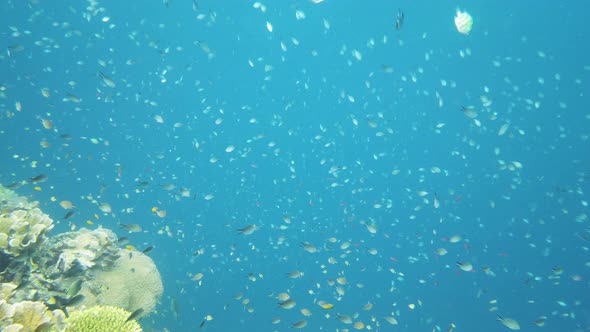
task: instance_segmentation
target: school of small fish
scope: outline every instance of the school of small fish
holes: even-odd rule
[[[162,273],[166,291],[157,313],[143,319],[160,330],[341,331],[471,331],[532,330],[545,327],[552,331],[584,331],[589,330],[590,210],[590,112],[589,105],[590,57],[560,54],[552,42],[518,25],[518,18],[493,17],[494,13],[452,8],[428,23],[416,4],[403,8],[384,3],[342,4],[334,0],[312,0],[297,2],[243,1],[231,5],[209,0],[113,3],[95,0],[72,2],[59,10],[40,0],[9,0],[1,4],[0,111],[0,184],[41,202],[63,230],[104,227],[116,230],[121,247],[139,250],[153,258]],[[83,280],[72,281],[67,300],[82,301],[77,295]],[[511,47],[491,47],[496,43],[507,43]]]

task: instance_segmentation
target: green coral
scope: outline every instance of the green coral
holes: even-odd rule
[[[66,321],[67,325],[65,332],[102,332],[106,331],[115,332],[141,332],[142,330],[141,326],[134,320],[127,321],[131,313],[121,308],[109,306],[96,306],[88,309],[72,313]]]

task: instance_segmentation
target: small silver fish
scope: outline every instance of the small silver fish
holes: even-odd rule
[[[246,235],[251,235],[254,231],[258,230],[258,228],[255,224],[251,224],[240,229],[238,229],[239,234]]]
[[[116,84],[114,80],[104,74],[105,73],[99,72],[99,76],[100,76],[103,82],[107,87],[111,88],[115,88],[116,86]]]
[[[140,232],[142,231],[142,229],[140,225],[136,224],[124,224],[120,223],[119,226],[124,229],[131,233]]]

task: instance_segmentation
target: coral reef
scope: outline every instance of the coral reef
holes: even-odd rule
[[[146,255],[138,251],[120,250],[123,252],[110,270],[94,270],[92,276],[85,284],[81,292],[86,298],[85,305],[91,305],[94,303],[102,305],[109,305],[124,308],[132,312],[139,309],[143,309],[145,314],[152,312],[163,292],[163,287],[160,275],[153,261]]]
[[[23,280],[28,278],[29,273],[33,267],[29,260],[32,254],[38,251],[39,247],[43,245],[47,238],[47,234],[53,227],[53,220],[36,207],[37,203],[28,203],[26,199],[18,196],[13,192],[0,186],[0,282],[12,282],[18,285]],[[3,287],[1,296],[5,298],[5,290]]]
[[[4,323],[3,331],[10,330],[25,332],[34,332],[49,327],[52,314],[44,304],[40,302],[24,301],[13,304],[8,304],[3,299],[0,303],[0,321]]]
[[[109,269],[120,255],[117,241],[117,237],[111,230],[100,228],[93,231],[83,228],[76,232],[71,232],[63,233],[49,239],[42,247],[39,253],[35,258],[39,265],[52,266],[48,271],[50,275],[60,275],[65,277],[82,274],[90,268]]]
[[[6,213],[0,214],[0,252],[10,256],[17,257],[31,251],[44,240],[45,234],[53,228],[53,220],[43,213],[37,207],[29,210],[23,209],[16,209]]]
[[[127,322],[131,312],[135,312],[134,316],[146,315],[153,311],[163,291],[160,275],[153,261],[142,253],[119,248],[118,238],[111,230],[100,228],[93,230],[83,229],[50,237],[48,233],[53,227],[53,220],[39,209],[37,202],[29,203],[26,198],[17,196],[14,192],[0,186],[0,331],[50,331],[54,332],[81,331],[79,326],[96,326],[96,329],[83,331],[141,331],[141,327],[133,320]],[[111,323],[121,327],[104,329],[100,327]],[[114,306],[119,308],[101,307],[87,309],[98,304]],[[68,313],[73,315],[66,320]]]
[[[11,283],[3,283],[1,284],[0,285],[0,300],[6,300],[12,297],[12,296],[14,292],[17,287],[18,286]]]
[[[93,332],[101,332],[105,331],[114,332],[141,332],[142,330],[141,326],[134,319],[128,320],[131,314],[131,313],[123,309],[110,306],[95,306],[88,309],[75,312],[66,320],[67,326],[65,329],[66,332],[78,332],[82,331]]]
[[[20,209],[30,210],[38,206],[38,201],[29,202],[26,197],[19,196],[13,191],[0,185],[0,213],[7,213],[13,210]]]

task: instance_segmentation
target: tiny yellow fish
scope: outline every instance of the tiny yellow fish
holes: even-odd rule
[[[334,306],[333,304],[324,302],[325,301],[319,301],[318,303],[320,307],[322,307],[324,309],[328,310],[333,308]]]

